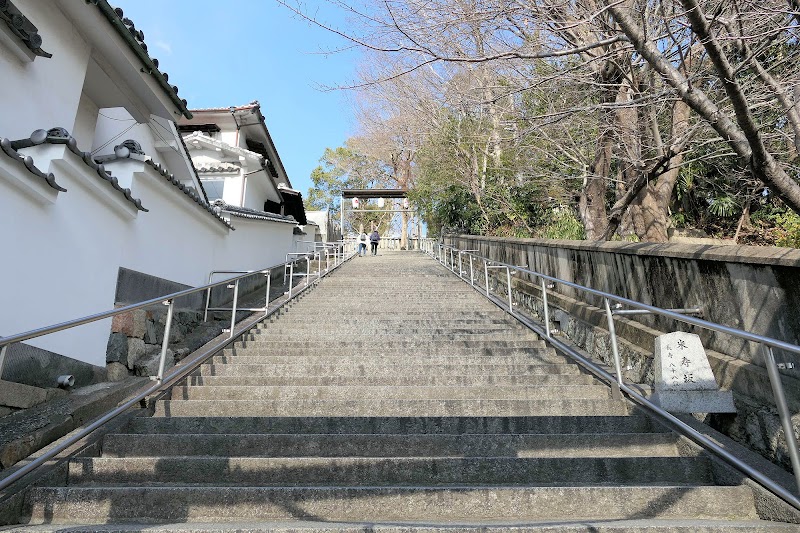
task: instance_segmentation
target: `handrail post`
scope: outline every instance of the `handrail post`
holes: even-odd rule
[[[548,300],[546,288],[546,281],[544,278],[540,278],[542,295],[543,303],[543,313],[545,325],[546,332],[546,336],[548,339],[551,337],[551,333],[549,317]]]
[[[487,298],[490,294],[489,289],[489,278],[488,274],[489,266],[489,262],[485,260],[484,260],[485,282],[486,290],[486,292]]]
[[[458,274],[460,279],[463,279],[462,270],[463,272],[462,263],[462,251],[459,251],[458,256]]]
[[[788,407],[781,379],[774,356],[772,347],[766,345],[766,350],[765,361],[773,393],[785,435],[785,438],[792,467],[799,492],[800,490],[800,453],[798,450],[798,444],[792,423],[791,414]]]
[[[265,312],[265,316],[268,315],[269,311],[270,296],[271,288],[271,270],[266,270],[265,274],[267,278],[266,287]]]
[[[317,252],[315,253],[318,264],[318,280],[322,279],[321,278],[321,252]],[[327,268],[327,256],[326,258],[326,270]]]
[[[163,302],[163,304],[168,306],[165,328],[162,343],[157,380],[162,381],[165,369],[166,359],[173,316],[174,306],[174,299],[170,299]]]
[[[234,290],[232,312],[230,329],[229,338],[233,338],[236,319],[236,315],[238,303],[239,281],[238,278],[234,284],[233,288]]]
[[[305,281],[305,285],[308,286],[309,282],[310,272],[310,263],[311,261],[308,255],[306,255],[305,258],[307,264],[306,271]]]
[[[293,275],[293,271],[294,263],[293,261],[290,265],[289,286],[288,295],[288,299],[292,299]]]
[[[6,356],[8,347],[8,345],[4,345],[0,350],[0,379],[2,379],[2,375]]]
[[[470,281],[472,286],[474,287],[474,274],[473,259],[473,255],[470,254]]]
[[[512,295],[511,276],[511,272],[510,267],[506,266],[507,276],[507,287],[509,306],[509,311],[512,315],[514,314],[513,305]]]
[[[211,292],[213,288],[209,287],[206,292],[207,292],[205,305],[203,322],[207,322],[208,318],[208,309],[210,306]],[[211,284],[213,277],[213,272],[209,274],[208,284]]]
[[[605,308],[606,312],[610,338],[616,373],[618,385],[622,386],[623,382],[620,359],[618,349],[613,315],[610,306],[610,302],[608,298],[604,298]]]

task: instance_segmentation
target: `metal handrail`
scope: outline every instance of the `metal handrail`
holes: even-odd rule
[[[177,292],[107,311],[52,325],[5,337],[0,338],[0,347],[5,347],[11,344],[58,332],[78,326],[101,320],[132,311],[156,305],[164,302],[193,294],[228,283],[234,282],[266,270],[282,267],[283,263],[264,269],[253,271],[217,282],[204,285],[199,287],[186,289]]]
[[[39,457],[0,480],[0,492],[39,468],[62,452],[153,394],[166,391],[177,382],[184,378],[217,353],[234,343],[241,335],[279,310],[281,306],[293,298],[289,296],[282,304],[267,312],[253,323],[240,331],[237,336],[232,335],[220,343],[210,348],[190,361],[177,367],[170,373],[117,407],[109,411],[84,428],[55,446]],[[257,273],[263,272],[256,271],[235,278],[193,289],[189,289],[115,310],[114,313],[107,312],[92,316],[101,316],[106,318],[122,312],[138,309],[167,300],[194,293]],[[34,331],[46,330],[59,331],[75,326],[61,327],[72,322],[76,326],[91,322],[90,317],[74,320]],[[39,335],[26,336],[31,331],[2,339],[3,343],[19,342],[12,339],[30,339]],[[295,297],[307,290],[307,285],[295,293]],[[280,264],[266,270],[284,266]],[[341,266],[351,255],[337,266]],[[334,267],[327,275],[339,267]],[[168,340],[168,333],[164,336]]]
[[[800,494],[800,456],[790,414],[772,349],[777,348],[800,354],[800,347],[786,342],[657,307],[557,278],[527,268],[496,261],[466,251],[464,252],[492,265],[506,267],[508,271],[512,268],[539,278],[542,284],[544,305],[548,305],[545,281],[563,285],[603,298],[608,319],[616,376],[610,374],[582,356],[575,350],[553,336],[550,330],[548,312],[545,306],[546,330],[513,312],[513,305],[509,302],[509,312],[524,324],[546,338],[549,342],[563,351],[610,383],[614,383],[623,391],[630,395],[637,403],[664,418],[683,434],[721,458],[794,507],[800,510],[800,499],[768,477],[738,459],[723,448],[646,398],[641,393],[623,381],[616,336],[610,302],[614,301],[658,315],[762,344],[766,346],[766,364],[775,402],[778,408],[797,485]],[[460,250],[455,246],[439,244],[429,253],[435,260],[438,251],[440,263],[445,250]],[[504,307],[502,301],[488,291],[488,270],[486,296],[499,306]],[[475,289],[484,294],[477,286],[471,283]],[[465,280],[459,271],[458,278]],[[456,272],[444,263],[451,272]]]

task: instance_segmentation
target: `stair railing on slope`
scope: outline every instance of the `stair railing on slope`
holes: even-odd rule
[[[208,290],[226,284],[237,283],[242,279],[256,275],[262,275],[273,270],[285,267],[284,263],[267,268],[249,272],[224,280],[199,287],[188,289],[123,307],[6,337],[0,338],[0,361],[4,356],[9,345],[54,333],[162,303],[168,306],[158,376],[150,377],[157,382],[145,388],[114,409],[109,411],[40,456],[0,480],[0,492],[34,471],[79,441],[152,395],[162,393],[187,376],[214,355],[235,342],[246,331],[276,312],[288,301],[306,291],[309,287],[308,283],[292,294],[291,289],[286,299],[271,309],[267,305],[263,315],[256,321],[241,330],[234,336],[233,331],[233,320],[231,334],[227,339],[203,352],[190,361],[178,366],[164,377],[165,358],[170,336],[173,305],[175,299]],[[322,277],[332,272],[354,256],[354,247],[345,244],[341,262],[335,267],[318,276]]]
[[[764,347],[765,362],[772,389],[774,399],[778,409],[799,494],[800,490],[800,455],[791,417],[773,352],[774,348],[800,355],[800,346],[772,338],[715,323],[688,315],[698,309],[667,310],[550,276],[522,267],[490,260],[471,251],[460,250],[456,247],[441,244],[429,238],[425,243],[422,251],[428,254],[499,306],[508,309],[511,314],[529,328],[542,335],[556,348],[570,356],[604,381],[616,385],[637,403],[666,420],[678,431],[725,461],[795,508],[800,510],[800,499],[770,478],[740,460],[711,440],[646,398],[635,388],[625,383],[622,374],[612,308],[621,304],[643,312],[662,316],[757,343]],[[549,323],[547,291],[559,284],[604,299],[616,375],[612,375],[584,357],[572,347],[553,336]],[[510,274],[513,270],[529,274],[540,281],[544,308],[544,328],[515,312],[511,301]],[[486,277],[485,288],[476,283],[471,268],[469,280],[465,278],[466,271],[461,268],[461,255],[468,255],[472,264],[473,258],[483,262],[485,266],[505,268],[508,274],[509,300],[505,302],[489,292],[488,269],[484,270]],[[459,263],[454,260],[458,253]]]

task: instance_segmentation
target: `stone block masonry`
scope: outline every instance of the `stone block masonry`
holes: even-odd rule
[[[751,326],[744,329],[794,342],[800,315],[796,310],[800,303],[800,251],[782,248],[587,242],[464,236],[445,238],[446,243],[465,249],[477,249],[479,254],[497,261],[528,265],[532,270],[663,307],[690,307],[702,303],[706,319],[743,328],[741,321],[726,322],[722,310],[735,308],[738,315],[750,317]],[[732,391],[737,414],[708,415],[706,422],[714,428],[785,468],[791,468],[767,373],[757,350],[745,349],[741,343],[711,335],[685,328],[701,336],[714,374],[722,389]],[[612,366],[610,343],[602,301],[590,301],[571,290],[557,287],[548,291],[551,319],[560,332],[600,363]],[[656,383],[652,344],[658,335],[677,329],[675,324],[640,316],[615,318],[624,377],[630,382],[652,386]],[[514,277],[514,300],[525,310],[542,320],[542,301],[538,283]],[[796,430],[800,432],[800,380],[797,371],[783,370],[783,382]],[[761,295],[759,302],[769,299],[771,311],[762,317],[751,308],[748,296]],[[498,290],[505,297],[505,276],[497,278]],[[702,279],[703,272],[714,277],[711,281]],[[772,279],[771,284],[761,285],[763,279]]]

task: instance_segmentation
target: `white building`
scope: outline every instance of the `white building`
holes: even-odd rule
[[[239,123],[239,141],[228,142],[220,125],[220,139],[207,135],[186,135],[191,146],[202,146],[202,154],[217,153],[225,165],[213,171],[202,165],[196,173],[175,122],[195,120],[178,92],[148,53],[142,32],[104,0],[0,1],[0,140],[0,231],[7,250],[0,264],[0,337],[111,309],[119,300],[122,273],[138,299],[159,296],[163,288],[204,285],[211,270],[252,270],[284,262],[285,254],[297,247],[295,215],[303,210],[277,187],[291,187],[258,110],[255,114],[260,125],[250,127],[239,120],[259,107],[242,108],[230,117]],[[103,368],[111,321],[101,321],[30,341],[32,346]],[[212,181],[235,175],[230,191],[212,186]],[[217,194],[230,207],[210,205]],[[208,183],[213,198],[209,198],[200,183]],[[13,363],[14,346],[8,360]]]
[[[308,221],[317,225],[319,228],[321,242],[333,242],[341,240],[342,238],[341,232],[339,226],[332,218],[329,210],[315,210],[311,211],[306,211],[306,216]]]

